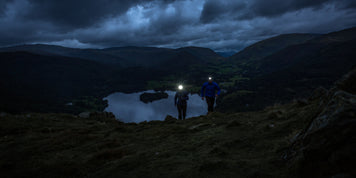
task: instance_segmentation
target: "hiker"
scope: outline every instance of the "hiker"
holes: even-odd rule
[[[205,82],[202,87],[201,90],[201,96],[203,101],[205,96],[206,100],[206,101],[208,105],[208,113],[213,112],[214,108],[215,98],[219,96],[217,95],[220,95],[220,88],[216,82],[213,82],[213,81],[212,77],[209,77],[208,82]],[[216,92],[217,89],[217,94]]]
[[[175,95],[174,102],[174,103],[178,110],[178,118],[181,120],[185,120],[187,107],[187,100],[189,100],[188,92],[187,92],[184,90],[182,85],[179,85],[178,88],[178,90]]]

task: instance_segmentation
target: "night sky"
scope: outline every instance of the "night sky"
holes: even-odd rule
[[[280,34],[289,33],[326,33],[356,26],[356,0],[224,0],[169,0],[153,1],[131,0],[0,0],[0,46],[5,46],[42,43],[82,48],[101,48],[119,46],[150,46],[175,48],[187,46],[194,46],[207,47],[217,51],[237,51],[257,41]]]

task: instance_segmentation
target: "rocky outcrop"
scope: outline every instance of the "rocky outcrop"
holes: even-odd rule
[[[345,75],[342,79],[337,82],[336,83],[336,87],[340,89],[341,90],[345,91],[352,94],[356,94],[356,66],[352,71]]]
[[[171,123],[177,121],[177,119],[170,115],[167,115],[164,121],[167,122]]]
[[[316,99],[320,102],[319,107],[320,113],[316,117],[304,131],[298,135],[285,157],[290,160],[289,161],[292,167],[296,168],[296,172],[302,177],[329,177],[341,175],[350,176],[356,176],[356,171],[353,166],[356,161],[356,92],[355,88],[356,84],[356,70],[353,70],[342,79],[336,83],[335,87],[327,92],[322,89],[318,89],[310,99]]]

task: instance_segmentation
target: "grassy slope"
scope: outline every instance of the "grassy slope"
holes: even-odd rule
[[[82,119],[71,115],[49,114],[14,115],[8,115],[0,117],[0,169],[2,176],[20,176],[67,177],[71,176],[80,177],[84,176],[95,177],[185,177],[189,176],[220,177],[286,177],[289,173],[285,163],[282,159],[283,152],[289,145],[289,141],[296,133],[304,128],[316,114],[318,103],[314,102],[307,105],[292,103],[287,105],[271,107],[259,112],[245,113],[239,113],[228,115],[219,113],[193,118],[183,121],[168,118],[165,122],[159,121],[144,122],[139,124],[124,124],[112,119],[102,119],[98,118]]]

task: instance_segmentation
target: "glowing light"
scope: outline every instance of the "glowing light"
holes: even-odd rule
[[[181,86],[180,84],[178,87],[179,90],[182,90],[183,88],[182,84]]]
[[[209,80],[212,80],[212,77],[209,77]]]

